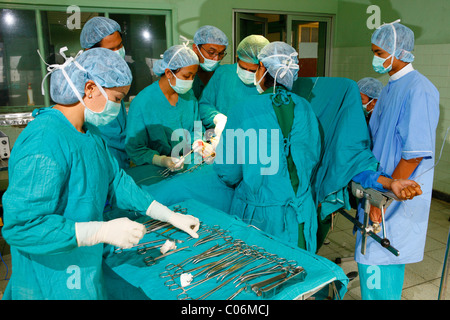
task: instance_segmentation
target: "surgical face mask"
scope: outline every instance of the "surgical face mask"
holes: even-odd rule
[[[374,56],[372,64],[374,71],[381,74],[384,74],[388,72],[392,69],[393,59],[393,55],[391,55],[385,59],[381,58],[377,56]],[[386,69],[383,64],[390,58],[391,58],[391,63]]]
[[[255,80],[255,73],[242,69],[238,64],[237,66],[237,74],[240,79],[244,84],[249,85],[254,84]]]
[[[267,69],[263,76],[258,80],[260,81],[256,81],[256,75],[255,73],[254,81],[254,85],[255,85],[257,90],[259,94],[262,94],[264,91],[260,85],[260,84],[262,80],[265,76],[268,71]]]
[[[95,112],[90,110],[86,105],[84,111],[85,121],[93,125],[98,126],[102,126],[106,125],[115,119],[120,112],[121,104],[109,100],[107,95],[103,88],[99,86],[97,86],[107,101],[102,111],[100,112]]]
[[[184,94],[186,93],[192,88],[193,84],[193,80],[185,80],[177,78],[175,74],[171,71],[174,76],[176,80],[176,84],[174,85],[173,86],[170,82],[170,78],[169,80],[168,78],[169,84],[173,89],[173,90],[179,94]]]
[[[367,106],[375,99],[371,99],[368,103],[362,105],[363,107],[364,114],[367,118],[373,110],[373,108],[369,111],[367,111]]]
[[[114,52],[116,53],[124,59],[125,57],[125,49],[123,45],[121,48],[115,51]]]
[[[202,57],[203,57],[204,61],[203,63],[200,63],[200,67],[205,71],[210,72],[214,71],[219,65],[220,61],[213,60],[205,58],[201,52],[201,50],[202,49],[198,48],[198,51]]]

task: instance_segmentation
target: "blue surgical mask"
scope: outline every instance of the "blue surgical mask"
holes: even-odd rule
[[[185,80],[177,78],[175,74],[171,71],[174,76],[176,80],[176,84],[174,85],[173,86],[170,82],[170,78],[169,80],[168,78],[169,84],[173,89],[173,90],[179,94],[184,94],[186,93],[192,88],[193,84],[193,80]]]
[[[121,48],[115,51],[114,52],[116,53],[124,59],[125,57],[125,49],[123,45]]]
[[[240,79],[243,83],[247,85],[251,85],[254,84],[255,80],[255,73],[242,69],[238,64],[237,67],[237,74]]]
[[[198,51],[202,57],[203,57],[204,61],[203,63],[200,63],[200,67],[205,71],[210,72],[214,71],[219,65],[220,61],[213,60],[205,58],[201,52],[200,48],[199,47]]]
[[[393,62],[393,56],[391,55],[385,59],[381,58],[377,56],[374,56],[372,64],[374,71],[381,74],[384,74],[390,71],[391,71]],[[391,64],[386,68],[382,65],[389,59],[391,59]]]

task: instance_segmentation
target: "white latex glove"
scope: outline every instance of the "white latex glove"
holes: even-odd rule
[[[213,159],[215,156],[215,148],[217,144],[215,145],[205,142],[201,140],[197,140],[193,143],[192,147],[193,151],[200,154],[204,158],[210,157],[210,155]]]
[[[152,160],[152,164],[163,167],[168,168],[172,171],[177,171],[182,169],[184,165],[184,159],[181,159],[173,157],[166,156],[154,155]]]
[[[144,225],[131,220],[127,218],[120,218],[105,222],[100,222],[96,221],[90,222],[81,222],[75,224],[77,243],[78,241],[78,246],[92,246],[101,243],[105,243],[125,249],[130,248],[141,240],[146,233],[146,229]]]
[[[163,205],[156,201],[153,201],[147,210],[146,214],[154,219],[170,223],[175,227],[189,234],[194,238],[198,238],[197,230],[199,230],[200,224],[199,219],[191,215],[185,215],[171,210],[167,207]]]
[[[225,126],[227,121],[227,116],[226,116],[223,114],[218,114],[214,117],[213,121],[215,125],[215,129],[214,130],[216,137],[220,137]]]

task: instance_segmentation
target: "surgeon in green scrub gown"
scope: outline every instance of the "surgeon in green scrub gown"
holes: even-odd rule
[[[230,213],[283,241],[298,246],[314,253],[316,248],[317,217],[310,182],[314,170],[319,160],[321,144],[318,121],[309,103],[290,91],[299,69],[296,50],[284,42],[274,42],[265,46],[258,56],[260,63],[255,78],[257,89],[261,94],[242,100],[232,108],[218,147],[214,168],[220,179],[230,186],[235,187],[235,193],[231,206]],[[239,130],[247,133],[256,132],[257,142],[243,144],[239,137]],[[263,156],[271,156],[269,163]],[[260,158],[250,160],[255,155]],[[243,154],[243,160],[238,154]]]
[[[198,113],[198,103],[191,88],[199,64],[197,55],[184,44],[171,47],[165,51],[163,58],[155,62],[154,67],[155,73],[161,76],[160,80],[143,89],[133,100],[129,109],[126,142],[126,150],[134,164],[138,166],[149,165],[161,169],[180,170],[192,158],[187,158],[185,162],[179,162],[179,158],[191,151],[191,145],[193,141],[195,121],[199,120]]]

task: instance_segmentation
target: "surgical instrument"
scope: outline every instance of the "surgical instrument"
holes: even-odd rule
[[[219,285],[215,288],[204,294],[197,299],[198,300],[203,300],[208,297],[215,292],[226,285],[237,277],[238,277],[238,275],[236,276],[231,278]]]
[[[192,150],[185,155],[179,158],[177,162],[175,164],[174,162],[174,167],[167,168],[158,172],[164,177],[168,177],[172,172],[179,171],[174,169],[175,168],[181,165],[187,156],[189,156],[194,150],[195,149],[190,149]]]
[[[269,298],[275,294],[275,289],[281,286],[287,286],[288,283],[295,280],[302,281],[305,275],[303,267],[298,267],[290,274],[285,274],[284,277],[274,277],[272,282],[264,282],[263,284],[259,284],[252,285],[252,289],[256,294],[258,296],[262,296],[265,298]],[[274,283],[275,279],[280,281]],[[296,278],[299,277],[299,279]]]

